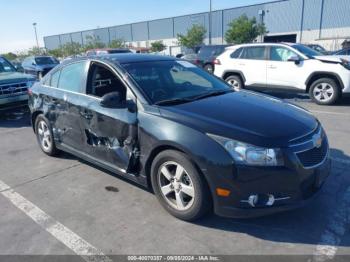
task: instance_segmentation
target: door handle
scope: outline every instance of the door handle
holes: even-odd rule
[[[270,69],[276,69],[277,67],[278,66],[270,65],[267,67]]]
[[[243,63],[239,63],[240,66],[245,66],[245,64]]]

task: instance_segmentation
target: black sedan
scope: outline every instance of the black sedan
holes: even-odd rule
[[[298,207],[307,202],[322,186],[330,171],[329,149],[326,134],[317,119],[303,109],[274,98],[246,91],[235,92],[230,86],[187,61],[162,56],[129,54],[118,54],[70,60],[55,68],[29,90],[30,96],[29,103],[34,131],[41,149],[48,155],[54,155],[61,149],[152,189],[165,209],[176,217],[186,220],[195,220],[211,210],[222,216],[241,217],[259,216]]]

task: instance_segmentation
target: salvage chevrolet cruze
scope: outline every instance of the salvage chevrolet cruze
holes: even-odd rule
[[[212,210],[219,215],[233,217],[248,217],[265,215],[298,207],[309,201],[323,184],[330,171],[329,148],[326,134],[317,119],[303,109],[274,98],[247,91],[235,91],[223,81],[186,61],[154,55],[117,54],[71,60],[56,67],[29,90],[30,97],[29,102],[33,127],[40,147],[47,155],[54,155],[61,149],[152,189],[162,205],[169,213],[183,220],[194,220]]]

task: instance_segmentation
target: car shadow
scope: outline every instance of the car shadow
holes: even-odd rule
[[[24,105],[8,108],[0,108],[0,128],[14,128],[27,127],[31,125],[30,120],[30,114],[28,106]]]
[[[194,223],[195,225],[231,232],[246,234],[253,236],[257,238],[275,242],[291,243],[296,244],[311,244],[316,245],[320,243],[321,237],[327,229],[329,225],[333,224],[343,227],[348,228],[348,218],[349,214],[348,207],[344,210],[339,210],[340,208],[344,209],[344,206],[339,205],[339,201],[343,198],[346,190],[350,190],[350,179],[345,175],[350,173],[350,157],[340,150],[336,149],[331,149],[331,154],[332,158],[341,159],[347,165],[335,163],[334,159],[331,173],[325,184],[315,199],[305,207],[268,216],[255,218],[243,219],[224,218],[212,214]],[[337,245],[346,247],[350,246],[350,238],[347,236],[348,241],[340,241]],[[331,243],[321,243],[333,245],[332,239],[328,239]],[[341,213],[345,217],[338,217]],[[335,235],[341,239],[343,236]],[[342,224],[345,220],[347,224]]]

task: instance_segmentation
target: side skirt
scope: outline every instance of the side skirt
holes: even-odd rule
[[[88,162],[98,166],[111,172],[121,176],[138,184],[147,188],[148,188],[147,178],[145,176],[139,175],[134,174],[126,172],[126,170],[121,169],[109,163],[95,158],[85,153],[79,151],[65,144],[59,143],[56,142],[56,147],[61,150],[71,154]]]

